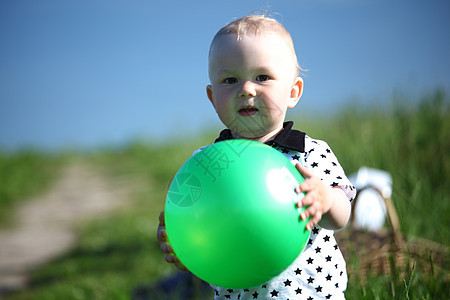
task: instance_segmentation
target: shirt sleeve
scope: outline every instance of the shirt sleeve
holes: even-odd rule
[[[309,168],[313,174],[317,176],[327,185],[334,187],[340,187],[345,193],[348,199],[352,201],[357,193],[355,187],[351,184],[333,152],[326,142],[313,139],[307,136],[305,139],[305,153],[304,160],[305,166]]]

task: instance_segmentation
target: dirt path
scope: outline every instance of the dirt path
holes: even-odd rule
[[[69,163],[64,169],[60,178],[48,192],[36,198],[30,199],[14,213],[15,226],[8,228],[0,228],[0,300],[2,292],[14,291],[26,287],[27,281],[27,274],[33,269],[68,251],[74,244],[76,240],[76,226],[85,220],[115,210],[127,204],[132,188],[123,180],[112,180],[100,175],[92,166],[80,161]]]

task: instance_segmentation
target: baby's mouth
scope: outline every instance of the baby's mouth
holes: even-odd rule
[[[239,115],[244,116],[251,116],[257,113],[258,111],[258,109],[254,107],[246,107],[242,108],[238,111]]]

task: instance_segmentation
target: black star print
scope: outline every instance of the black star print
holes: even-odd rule
[[[316,247],[315,250],[316,253],[320,253],[321,252],[321,248],[320,247]]]
[[[316,292],[322,292],[322,288],[320,285],[314,289],[316,289]]]
[[[328,294],[326,297],[326,299],[331,299],[331,294]]]
[[[328,281],[332,281],[331,280],[332,277],[329,273],[327,277],[326,275],[326,280]]]
[[[311,165],[312,168],[318,167],[318,163],[317,162],[313,162]]]
[[[278,291],[274,290],[270,293],[272,297],[274,297],[278,296]]]
[[[302,293],[302,289],[298,288],[295,290],[296,294],[301,294]]]
[[[286,149],[283,148],[281,149],[282,153],[286,153],[286,154],[290,152]]]
[[[321,268],[320,266],[316,268],[317,273],[321,273],[322,271],[322,266]]]
[[[323,236],[324,242],[329,242],[330,240],[330,236],[326,235],[324,238]]]
[[[314,298],[312,298],[311,296],[306,299],[308,300],[314,300]]]
[[[337,187],[338,185],[338,183],[334,182],[330,185],[333,187]]]
[[[332,258],[329,254],[326,258],[326,261],[329,262],[330,262]]]
[[[324,173],[328,175],[330,174],[330,170],[326,169],[325,171],[324,169]]]
[[[339,284],[337,282],[335,285],[336,288],[339,288]]]
[[[310,256],[307,260],[308,265],[309,264],[312,264],[314,259],[313,260]]]
[[[308,283],[308,284],[312,284],[314,282],[314,278],[310,277],[307,279]]]
[[[342,179],[342,177],[341,176],[337,176],[336,179]]]
[[[255,291],[256,292],[252,294],[253,298],[253,299],[257,299],[259,294]]]
[[[341,277],[343,275],[343,271],[341,271],[340,274]]]
[[[332,162],[333,167],[334,166],[336,166],[338,165],[334,162]]]
[[[293,155],[292,158],[294,160],[299,160],[300,158],[301,157],[297,155]]]
[[[331,153],[331,150],[327,148],[326,151],[327,153]]]
[[[321,155],[322,158],[326,158],[326,155],[322,154]]]
[[[263,285],[262,288],[267,288],[267,285]]]
[[[314,240],[310,239],[309,238],[308,245],[312,245],[313,241]]]
[[[225,295],[225,298],[230,299],[231,299],[231,295]]]
[[[244,292],[249,292],[249,289],[244,289]]]
[[[217,297],[218,295],[219,297],[219,294],[218,290],[214,290]]]
[[[291,284],[292,280],[291,282],[288,278],[284,283],[285,286],[291,286]]]
[[[338,250],[338,245],[337,243],[334,247],[335,250]]]
[[[301,271],[298,267],[295,271],[296,276],[297,275],[300,275],[302,271],[302,269]]]
[[[319,233],[319,229],[317,227],[313,227],[312,231],[314,234],[318,234]]]
[[[230,293],[233,293],[233,289],[228,289],[226,290]]]
[[[335,264],[335,269],[337,269],[338,268],[338,264]]]

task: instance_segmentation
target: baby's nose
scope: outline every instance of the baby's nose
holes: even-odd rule
[[[253,83],[250,81],[246,81],[242,83],[241,89],[239,93],[239,97],[252,97],[256,96],[256,89],[254,83]]]

